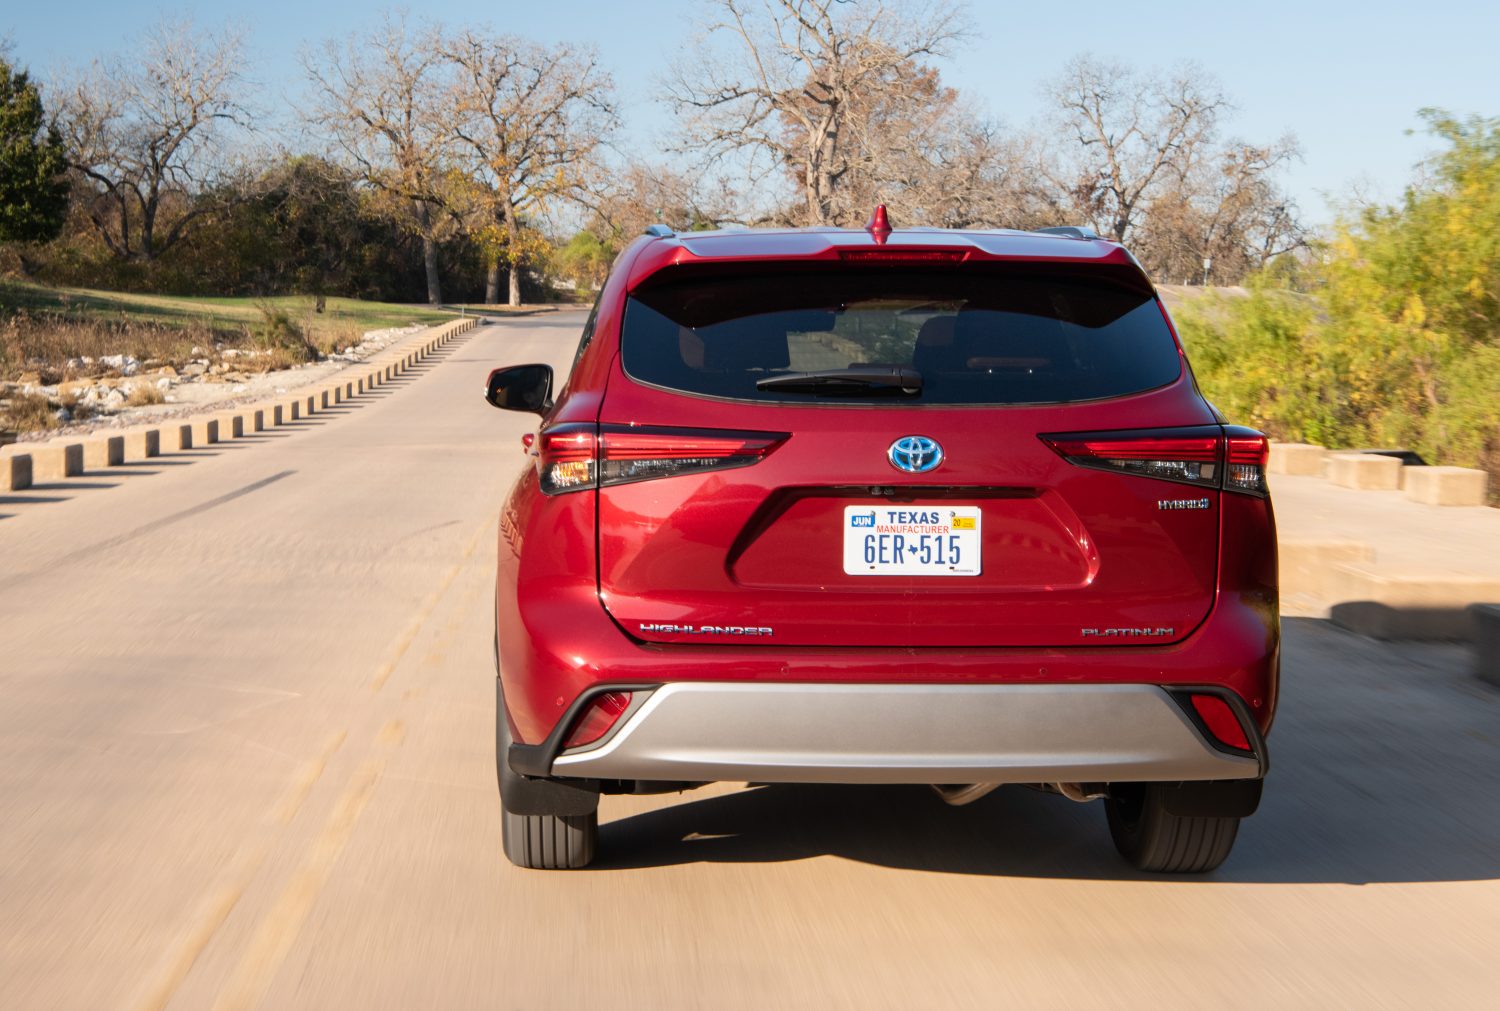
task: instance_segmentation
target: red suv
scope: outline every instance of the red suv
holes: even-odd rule
[[[881,210],[866,230],[809,229],[675,234],[655,226],[622,253],[585,326],[570,374],[557,394],[548,365],[520,365],[491,373],[485,395],[494,406],[542,415],[526,467],[500,514],[497,595],[497,757],[507,857],[522,867],[577,868],[594,858],[599,794],[673,791],[713,781],[932,785],[946,802],[967,803],[1001,784],[1024,784],[1082,802],[1102,798],[1116,847],[1137,869],[1195,873],[1218,867],[1260,797],[1277,690],[1279,630],[1275,537],[1262,434],[1230,424],[1199,392],[1167,313],[1139,265],[1125,249],[1083,230],[1001,231],[889,230]]]

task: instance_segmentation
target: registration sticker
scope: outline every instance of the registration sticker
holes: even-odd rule
[[[981,509],[974,506],[866,506],[845,506],[843,528],[843,562],[846,575],[973,576],[981,574]]]

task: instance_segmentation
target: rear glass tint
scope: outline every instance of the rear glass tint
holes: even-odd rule
[[[1180,377],[1181,363],[1175,342],[1152,295],[1081,276],[954,269],[938,272],[843,269],[827,272],[688,279],[657,284],[634,293],[627,304],[622,335],[623,364],[628,374],[639,381],[692,394],[776,402],[816,402],[826,399],[815,393],[757,388],[757,382],[771,376],[867,366],[895,366],[917,370],[924,380],[918,398],[870,399],[876,403],[989,404],[1055,403],[1123,396],[1166,385]]]

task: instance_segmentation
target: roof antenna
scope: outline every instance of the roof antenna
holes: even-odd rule
[[[875,208],[865,227],[871,234],[877,244],[884,244],[892,229],[888,219],[886,207],[884,204],[878,204]]]

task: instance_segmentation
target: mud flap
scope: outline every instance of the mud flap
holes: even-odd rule
[[[1248,817],[1256,812],[1261,798],[1264,779],[1259,779],[1221,781],[1185,782],[1174,784],[1161,784],[1164,807],[1168,813],[1181,817]]]
[[[596,780],[564,780],[533,778],[516,773],[510,765],[511,734],[505,711],[501,682],[496,678],[496,753],[497,777],[503,808],[510,814],[572,816],[591,814],[598,809],[600,786]]]

